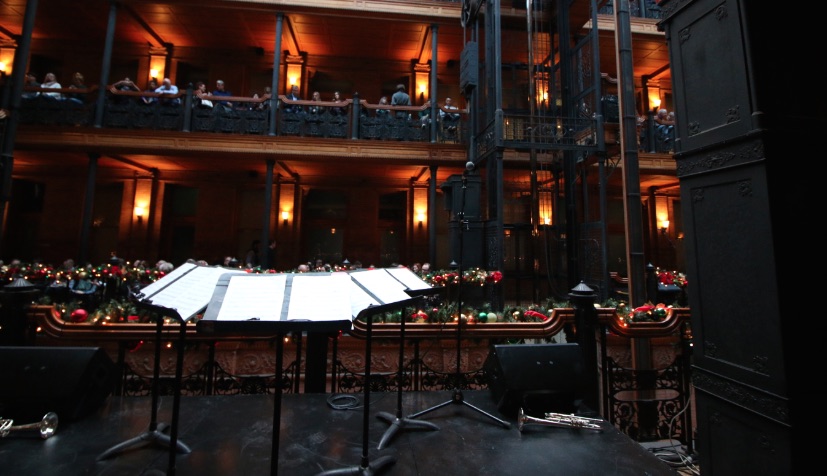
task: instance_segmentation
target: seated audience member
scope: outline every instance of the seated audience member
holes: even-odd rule
[[[446,109],[453,111],[459,111],[459,108],[454,104],[454,100],[450,98],[445,98],[445,105],[440,108],[439,112],[439,116],[446,125],[457,127],[456,126],[460,119],[459,112],[445,112]]]
[[[257,92],[253,94],[253,99],[262,99],[262,101],[255,103],[251,103],[250,110],[269,110],[269,105],[271,96],[271,87],[266,86],[262,95],[259,95]]]
[[[659,109],[655,118],[656,126],[656,130],[661,140],[669,142],[671,133],[674,127],[674,113],[672,113],[672,119],[669,118],[669,114],[666,109]]]
[[[25,87],[26,88],[40,88],[40,83],[37,79],[36,74],[30,71],[25,76],[24,90],[21,96],[24,99],[30,99],[35,98],[39,95],[39,91],[26,91]]]
[[[321,106],[314,105],[309,107],[309,113],[315,115],[319,114],[323,112],[323,107]],[[313,91],[311,101],[317,102],[321,102],[321,96],[319,91]]]
[[[153,92],[161,94],[177,95],[179,91],[177,86],[173,84],[169,78],[164,78],[160,87],[159,87]],[[171,106],[180,105],[181,101],[179,97],[162,97],[157,99],[159,99],[162,105]]]
[[[388,109],[382,109],[376,108],[375,113],[376,117],[382,118],[386,118],[389,116],[390,110]],[[388,100],[387,96],[382,96],[379,101],[380,106],[381,105],[386,105],[388,104]]]
[[[232,92],[225,90],[225,84],[223,80],[220,79],[216,81],[216,89],[212,93],[213,96],[220,96],[227,97],[232,96]],[[218,101],[218,104],[227,109],[231,109],[233,106],[232,102],[228,101]]]
[[[44,82],[40,86],[41,88],[62,89],[62,85],[58,82],[54,73],[48,72],[44,78]],[[48,98],[58,99],[59,100],[63,99],[63,95],[59,92],[41,92],[41,95]]]
[[[131,91],[134,92],[141,92],[141,90],[129,77],[125,77],[125,78],[121,80],[116,82],[110,86],[110,91],[114,93]],[[113,102],[118,103],[122,103],[127,102],[131,99],[129,97],[116,94],[112,96]]]
[[[455,130],[460,117],[460,113],[450,113],[445,111],[445,109],[452,110],[458,110],[459,108],[453,104],[453,99],[447,96],[444,106],[440,110],[440,117],[443,122],[443,125],[450,130]]]
[[[146,93],[155,93],[158,88],[157,80],[153,78],[148,82],[147,87],[144,91]],[[154,96],[142,96],[141,101],[143,104],[150,105],[154,104],[158,102],[158,98]]]
[[[430,126],[431,122],[431,107],[432,105],[429,99],[424,105],[424,109],[418,112],[419,119],[421,124],[421,128],[424,129]]]
[[[214,104],[211,100],[207,98],[209,94],[206,90],[206,86],[203,81],[199,81],[195,84],[195,88],[193,94],[193,107],[208,108],[213,108]]]
[[[662,130],[662,126],[665,126],[667,118],[668,112],[666,109],[659,109],[656,114],[654,118],[656,125],[656,130]]]
[[[71,89],[80,89],[84,90],[88,88],[85,84],[84,76],[79,72],[73,74],[72,83],[69,87]],[[68,93],[67,97],[70,101],[82,104],[86,102],[86,93]]]
[[[345,115],[345,107],[331,107],[331,114],[336,115]],[[340,103],[344,102],[341,96],[339,91],[335,91],[332,102],[336,103]]]
[[[299,95],[299,88],[296,84],[291,87],[291,91],[286,97],[287,99],[293,101],[302,99]],[[284,108],[284,111],[290,113],[298,113],[302,111],[302,106],[297,104],[287,103]]]

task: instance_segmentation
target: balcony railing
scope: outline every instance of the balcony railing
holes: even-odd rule
[[[270,96],[256,97],[197,95],[190,89],[173,95],[150,92],[119,91],[110,88],[105,95],[100,126],[108,128],[248,135],[299,137],[330,139],[350,139],[458,144],[466,144],[469,132],[469,112],[465,109],[450,110],[439,107],[434,125],[422,119],[431,109],[425,106],[395,106],[369,103],[356,97],[339,102],[299,100],[289,100],[283,95],[274,100]],[[522,149],[594,151],[603,146],[600,140],[606,121],[613,121],[610,113],[603,120],[598,116],[567,117],[550,115],[530,115],[520,111],[504,111],[478,136],[477,145],[480,156],[497,147],[496,137],[500,137],[505,148]],[[94,87],[87,89],[56,89],[26,88],[19,112],[20,125],[88,127],[96,124],[98,89]],[[668,153],[674,150],[674,133],[662,134],[651,117],[639,125],[641,152]],[[65,98],[57,99],[40,92],[61,93]],[[225,101],[231,103],[231,107],[222,106]],[[445,120],[452,114],[458,119]]]
[[[205,132],[256,135],[297,136],[301,137],[455,143],[464,142],[467,131],[468,110],[461,109],[443,111],[460,116],[456,121],[443,120],[438,110],[434,128],[420,118],[428,113],[430,108],[425,106],[398,106],[371,104],[356,97],[342,102],[290,100],[285,96],[243,97],[236,96],[220,97],[209,95],[196,96],[191,89],[174,94],[162,94],[151,92],[120,91],[110,88],[106,93],[101,122],[103,128],[145,129],[186,132]],[[97,87],[83,90],[66,88],[58,89],[26,88],[26,94],[21,102],[19,124],[58,126],[93,126],[97,120]],[[79,99],[58,99],[42,94],[44,92],[76,95]],[[226,101],[232,106],[223,106]]]

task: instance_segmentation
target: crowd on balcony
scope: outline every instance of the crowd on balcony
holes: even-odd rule
[[[252,134],[340,138],[454,142],[460,142],[467,111],[459,109],[449,97],[438,108],[438,118],[435,138],[428,130],[420,128],[419,114],[431,114],[431,104],[413,105],[402,84],[405,101],[395,94],[397,101],[384,99],[373,104],[355,95],[348,100],[340,91],[334,91],[329,99],[315,91],[312,100],[302,98],[296,85],[289,94],[274,97],[269,86],[251,96],[234,96],[223,80],[217,80],[211,92],[201,80],[183,90],[169,78],[162,78],[160,85],[153,77],[143,89],[128,76],[107,86],[102,96],[97,87],[87,87],[81,73],[74,73],[71,86],[63,87],[54,73],[48,73],[40,83],[34,73],[29,73],[24,90],[20,118],[21,124],[86,126],[100,121],[104,127]],[[105,102],[102,118],[97,118],[95,105],[99,97],[103,97]],[[269,114],[272,106],[277,110],[275,119]]]

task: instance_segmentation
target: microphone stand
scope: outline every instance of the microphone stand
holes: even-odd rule
[[[467,173],[462,174],[462,185],[461,206],[458,214],[459,224],[459,249],[458,272],[459,280],[457,294],[457,313],[456,352],[456,366],[454,378],[454,387],[451,399],[439,404],[409,416],[410,420],[451,404],[463,405],[497,422],[505,428],[510,429],[511,424],[465,401],[462,390],[461,349],[463,321],[462,317],[463,255],[463,241],[464,227],[468,227],[469,222],[465,217],[465,211],[467,183]],[[466,173],[474,170],[475,164],[470,160],[466,165]]]

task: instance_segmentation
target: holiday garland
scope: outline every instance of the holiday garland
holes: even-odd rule
[[[49,292],[38,298],[38,304],[52,305],[64,321],[71,322],[84,322],[103,325],[121,323],[154,323],[155,314],[139,307],[129,299],[130,291],[137,291],[165,276],[175,268],[171,263],[161,260],[150,268],[143,262],[132,263],[113,260],[106,264],[76,268],[70,260],[58,268],[40,263],[22,263],[18,261],[0,265],[0,283],[10,284],[19,278],[44,290],[64,287],[70,289],[74,298],[61,302],[53,302]],[[456,302],[444,301],[440,298],[429,298],[430,306],[408,313],[400,310],[373,316],[375,322],[399,323],[404,318],[406,322],[433,323],[446,323],[461,320],[467,323],[510,322],[542,322],[549,319],[554,309],[572,307],[569,302],[556,302],[550,298],[544,305],[514,306],[498,311],[492,310],[488,302],[476,307],[468,307],[458,310]],[[430,286],[456,289],[459,284],[485,287],[499,284],[503,278],[503,272],[472,268],[462,271],[462,275],[453,270],[438,270],[419,274]],[[610,299],[601,307],[615,307],[617,316],[625,322],[658,322],[667,318],[671,306],[648,304],[630,310],[624,302],[616,303]],[[681,273],[657,269],[656,273],[660,284],[672,284],[682,287],[687,285],[686,277]],[[251,268],[248,273],[279,273],[273,269]],[[97,304],[93,309],[83,297],[95,294]]]

